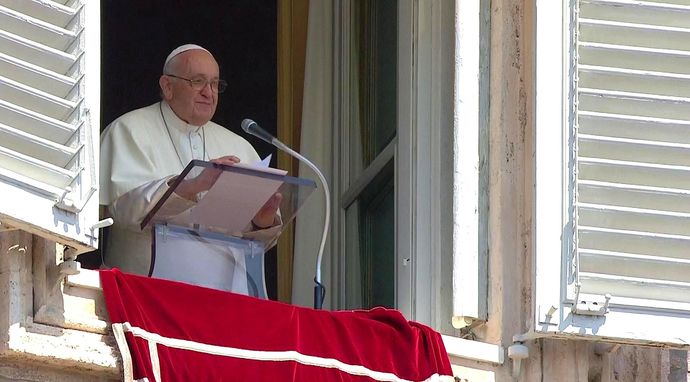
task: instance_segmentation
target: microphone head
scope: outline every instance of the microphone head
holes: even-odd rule
[[[257,123],[250,119],[245,119],[241,122],[241,126],[243,130],[247,133],[252,134],[249,129],[251,125],[257,125],[255,124]]]
[[[247,133],[259,138],[265,141],[270,144],[274,144],[275,137],[274,137],[269,133],[262,128],[254,121],[250,119],[244,119],[241,124],[242,129]]]

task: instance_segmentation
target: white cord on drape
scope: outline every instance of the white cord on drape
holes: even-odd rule
[[[123,382],[133,382],[133,367],[131,355],[129,351],[129,347],[126,340],[123,324],[119,323],[113,323],[112,326],[113,334],[117,344],[122,359],[123,377]]]

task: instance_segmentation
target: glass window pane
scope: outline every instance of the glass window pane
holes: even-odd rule
[[[393,174],[393,165],[392,160],[374,181],[370,183],[360,196],[346,211],[346,250],[347,254],[346,275],[346,302],[347,308],[370,308],[376,306],[395,307],[395,250],[394,246],[395,228],[395,208]]]
[[[350,171],[351,179],[356,178],[386,146],[396,134],[397,118],[397,0],[354,1],[350,70],[351,86],[351,114],[352,128],[350,132]]]

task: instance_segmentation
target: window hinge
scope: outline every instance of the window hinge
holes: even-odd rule
[[[542,316],[540,313],[540,317],[539,324],[544,325],[557,325],[557,323],[553,322],[554,315],[558,310],[557,306],[552,305],[547,308],[549,309],[544,309],[544,307],[540,307],[540,312],[546,310],[543,314]]]
[[[610,293],[604,296],[605,300],[603,303],[599,301],[593,301],[579,300],[581,283],[576,283],[575,285],[576,291],[576,295],[574,304],[570,311],[574,314],[580,315],[597,316],[604,316],[609,310],[609,304],[611,297]]]

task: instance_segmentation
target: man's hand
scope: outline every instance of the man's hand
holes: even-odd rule
[[[252,220],[253,225],[261,229],[266,228],[273,226],[277,212],[283,197],[281,193],[274,193],[271,197],[257,213]]]
[[[217,164],[226,165],[233,165],[239,163],[240,163],[240,158],[237,157],[233,155],[228,155],[230,156],[225,156],[218,158],[210,160],[210,162]]]
[[[198,177],[190,179],[186,179],[181,182],[176,189],[175,193],[184,198],[190,200],[196,200],[196,195],[201,192],[209,190],[215,183],[222,172],[220,169],[214,168],[205,168]],[[239,163],[240,159],[233,155],[225,156],[211,160],[212,163],[224,165],[233,165]]]

